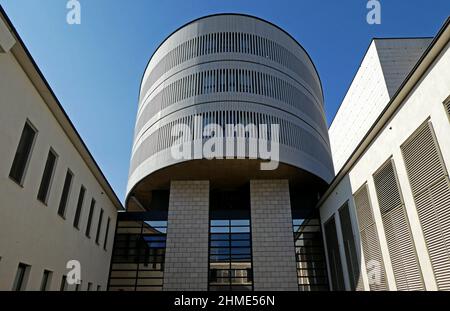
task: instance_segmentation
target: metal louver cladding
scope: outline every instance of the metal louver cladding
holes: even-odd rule
[[[361,240],[369,283],[370,290],[375,291],[379,291],[388,290],[386,279],[386,275],[377,231],[372,212],[367,185],[365,185],[353,195],[355,202],[359,228]],[[357,283],[362,283],[361,276]],[[377,269],[379,269],[379,275],[377,275]]]
[[[448,117],[450,122],[450,97],[445,103],[444,101],[444,106]]]
[[[401,147],[407,171],[415,202],[430,258],[439,290],[450,290],[450,186],[448,174],[441,156],[439,148],[433,132],[433,128],[431,122],[425,122]]]
[[[397,290],[424,290],[424,286],[420,267],[405,208],[402,199],[399,186],[395,172],[393,160],[388,160],[374,175],[374,181],[381,214],[394,274],[397,286]]]

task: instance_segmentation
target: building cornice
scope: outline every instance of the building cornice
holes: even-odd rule
[[[367,133],[331,183],[328,189],[319,201],[316,207],[320,207],[331,194],[340,182],[350,171],[362,156],[367,149],[378,136],[386,126],[389,121],[395,114],[398,110],[403,102],[413,90],[448,43],[450,39],[450,18],[449,16],[427,49],[423,54],[401,85],[390,101]]]
[[[8,17],[2,6],[0,4],[0,17],[3,22],[8,28],[12,36],[16,42],[12,47],[10,51],[22,68],[52,113],[62,128],[73,145],[79,153],[84,161],[103,189],[108,197],[113,203],[117,210],[123,210],[124,208],[122,204],[87,147],[50,86],[35,62],[22,40],[14,26]]]

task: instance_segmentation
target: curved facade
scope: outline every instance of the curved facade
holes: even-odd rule
[[[192,159],[175,159],[170,152],[176,140],[171,134],[173,129],[185,124],[191,128],[191,141],[195,143],[204,139],[195,124],[195,117],[203,117],[203,123],[216,123],[225,128],[225,124],[255,124],[257,128],[261,124],[278,124],[280,129],[279,144],[279,169],[273,172],[273,176],[290,178],[298,172],[316,176],[324,182],[330,182],[333,176],[333,170],[323,103],[321,82],[313,64],[305,50],[288,34],[274,25],[254,17],[242,15],[224,14],[201,18],[178,29],[163,42],[151,58],[142,80],[131,162],[127,196],[143,190],[139,187],[156,188],[162,184],[157,173],[172,167],[171,175],[175,165],[194,179],[200,170],[189,170],[189,162],[202,161],[203,157],[192,152]],[[223,160],[197,164],[199,166],[210,165],[222,168],[224,173],[211,174],[210,181],[234,170],[238,172],[245,166],[247,176],[261,177],[251,164],[236,160]],[[249,139],[254,138],[266,139],[270,134],[262,131],[228,134],[224,131],[225,137]],[[246,150],[245,158],[249,157],[250,150]],[[197,178],[205,178],[209,174],[203,174]],[[262,177],[272,177],[269,172]]]

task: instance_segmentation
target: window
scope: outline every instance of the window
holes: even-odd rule
[[[93,200],[92,198],[91,203],[88,218],[88,220],[86,230],[86,235],[89,239],[90,237],[90,232],[92,223],[92,219],[96,202],[94,198]]]
[[[41,285],[40,290],[43,291],[47,291],[50,285],[52,272],[48,270],[44,270]]]
[[[82,207],[86,190],[84,186],[81,186],[78,199],[76,211],[74,221],[73,223],[74,227],[78,229],[79,227],[79,222],[82,209]]]
[[[65,218],[65,212],[67,203],[69,196],[71,186],[73,177],[73,175],[69,169],[66,174],[65,180],[59,206],[58,213],[61,217]]]
[[[47,159],[42,177],[41,182],[37,196],[38,200],[45,204],[47,203],[48,196],[52,181],[55,168],[57,159],[57,155],[55,153],[51,148],[50,150]]]
[[[339,218],[341,223],[341,227],[344,247],[346,258],[346,262],[349,275],[350,283],[351,290],[355,290],[356,288],[361,289],[362,284],[357,284],[360,279],[359,277],[360,273],[359,264],[356,251],[351,219],[348,202],[346,202],[339,210]]]
[[[345,290],[344,280],[341,262],[338,242],[334,216],[332,216],[327,222],[324,227],[325,231],[325,235],[327,247],[328,259],[331,277],[332,290],[336,291],[341,291]]]
[[[104,240],[104,244],[103,246],[104,250],[107,250],[107,246],[108,236],[110,224],[110,217],[108,217],[106,228],[105,236]]]
[[[96,236],[96,240],[95,240],[98,245],[99,243],[99,239],[101,230],[103,214],[104,213],[103,209],[101,209],[99,217],[98,225],[97,230]]]
[[[66,291],[67,289],[67,276],[63,275],[62,278],[60,287],[60,291]]]
[[[31,124],[27,121],[24,126],[20,139],[9,175],[11,179],[12,179],[19,184],[22,185],[25,173],[31,154],[31,153],[36,136],[37,132]]]
[[[310,215],[309,211],[306,215],[304,211],[292,210],[293,220],[293,226],[295,249],[297,272],[297,278],[299,291],[328,291],[329,289],[325,259],[319,215]]]
[[[87,289],[87,291],[91,291],[92,289],[92,282],[88,282]]]
[[[251,256],[250,219],[226,219],[222,220],[216,219],[210,221],[210,245],[209,290],[252,290],[253,278]]]
[[[22,263],[19,263],[13,287],[14,292],[15,291],[21,291],[25,290],[27,280],[30,268],[30,266]]]

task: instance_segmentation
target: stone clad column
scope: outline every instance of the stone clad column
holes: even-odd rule
[[[166,251],[163,289],[167,291],[174,290],[186,291],[193,290],[207,290],[208,286],[208,253],[209,219],[209,181],[172,181],[170,189]]]
[[[257,291],[269,290],[290,291],[297,291],[298,289],[292,221],[292,217],[289,193],[289,184],[287,180],[253,180],[250,182],[251,204],[251,219],[252,241],[254,288]]]

